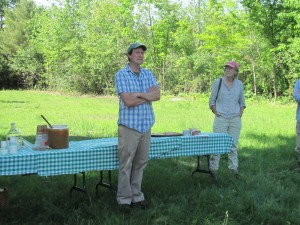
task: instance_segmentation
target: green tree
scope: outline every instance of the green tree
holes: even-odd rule
[[[265,59],[266,64],[270,66],[270,72],[265,74],[265,79],[273,82],[267,86],[264,91],[267,93],[273,93],[275,101],[279,94],[283,94],[289,87],[288,75],[289,73],[286,69],[287,65],[283,65],[284,60],[286,62],[287,53],[282,52],[286,50],[287,45],[289,45],[299,32],[299,21],[297,22],[297,15],[299,15],[299,5],[298,1],[283,1],[275,0],[261,1],[255,0],[257,1],[244,0],[243,4],[247,9],[251,20],[251,24],[257,33],[261,35],[264,40],[268,41],[269,50],[265,49],[269,53]]]
[[[245,37],[247,36],[246,29],[247,25],[243,11],[234,1],[228,0],[224,1],[208,1],[204,12],[203,13],[203,31],[194,36],[199,40],[199,48],[196,57],[200,60],[206,60],[206,69],[205,73],[208,75],[209,79],[206,84],[210,86],[214,80],[222,75],[221,69],[223,68],[224,63],[230,60],[238,61],[241,66],[241,74],[243,71],[245,59],[245,55],[249,46],[249,40]]]
[[[5,14],[5,9],[10,8],[10,9],[14,7],[16,3],[16,0],[0,0],[0,29],[3,29],[4,28]]]
[[[14,66],[13,61],[15,59],[17,52],[26,46],[26,42],[27,30],[26,32],[27,23],[33,15],[30,13],[34,11],[34,6],[33,2],[25,0],[21,0],[14,5],[14,1],[6,2],[7,7],[4,10],[5,20],[5,24],[0,33],[1,52],[4,57],[5,69],[5,75],[7,83],[14,87],[23,85],[26,75],[18,68]]]
[[[96,1],[83,0],[81,1],[71,0],[66,2],[61,6],[54,6],[48,9],[42,11],[33,19],[31,24],[33,31],[30,40],[30,47],[40,54],[43,59],[44,72],[41,73],[47,87],[62,90],[78,91],[85,93],[111,93],[113,85],[113,75],[120,66],[121,62],[123,67],[126,60],[124,46],[128,46],[129,26],[134,23],[128,10],[132,10],[133,6],[131,1],[121,1],[121,4],[116,0]]]
[[[299,77],[300,71],[300,37],[299,39],[300,33],[300,20],[299,16],[300,12],[300,2],[295,0],[286,0],[283,4],[284,10],[281,11],[278,16],[286,25],[285,29],[282,32],[282,36],[281,41],[275,51],[278,52],[278,56],[280,59],[280,68],[282,72],[285,76],[288,81],[288,89],[287,94],[292,94],[293,90],[293,86],[295,82]]]
[[[65,0],[46,8],[35,7],[31,1],[21,0],[14,6],[14,1],[1,0],[0,11],[9,3],[13,5],[0,12],[2,25],[0,32],[1,70],[9,75],[13,75],[27,87],[43,88],[88,93],[109,94],[114,91],[113,74],[127,63],[126,48],[131,42],[138,41],[145,43],[148,47],[144,66],[152,70],[160,82],[163,91],[177,94],[181,92],[209,92],[213,81],[221,75],[224,63],[229,60],[237,60],[241,66],[239,78],[244,82],[247,95],[258,94],[278,96],[288,94],[300,71],[299,58],[299,2],[295,0],[256,1],[244,0],[241,4],[233,0],[190,0],[186,2],[170,0]],[[6,80],[12,79],[5,76]]]

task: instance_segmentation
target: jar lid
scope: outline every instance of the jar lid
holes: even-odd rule
[[[52,125],[52,128],[48,128],[51,129],[66,129],[69,127],[66,125]]]

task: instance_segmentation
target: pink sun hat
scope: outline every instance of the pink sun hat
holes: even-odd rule
[[[239,68],[239,66],[237,62],[233,61],[230,61],[226,63],[225,67],[228,66],[235,69],[236,70],[240,69]]]

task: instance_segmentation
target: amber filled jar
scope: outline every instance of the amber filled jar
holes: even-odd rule
[[[69,147],[69,130],[67,125],[52,125],[52,128],[48,128],[48,143],[50,148],[55,149],[64,149]]]

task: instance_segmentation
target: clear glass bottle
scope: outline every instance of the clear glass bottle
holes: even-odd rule
[[[18,151],[21,147],[22,148],[23,143],[22,138],[22,133],[17,130],[14,122],[11,123],[11,127],[10,129],[7,133],[6,136],[6,140],[9,141],[10,141],[11,137],[15,137],[17,147]]]

